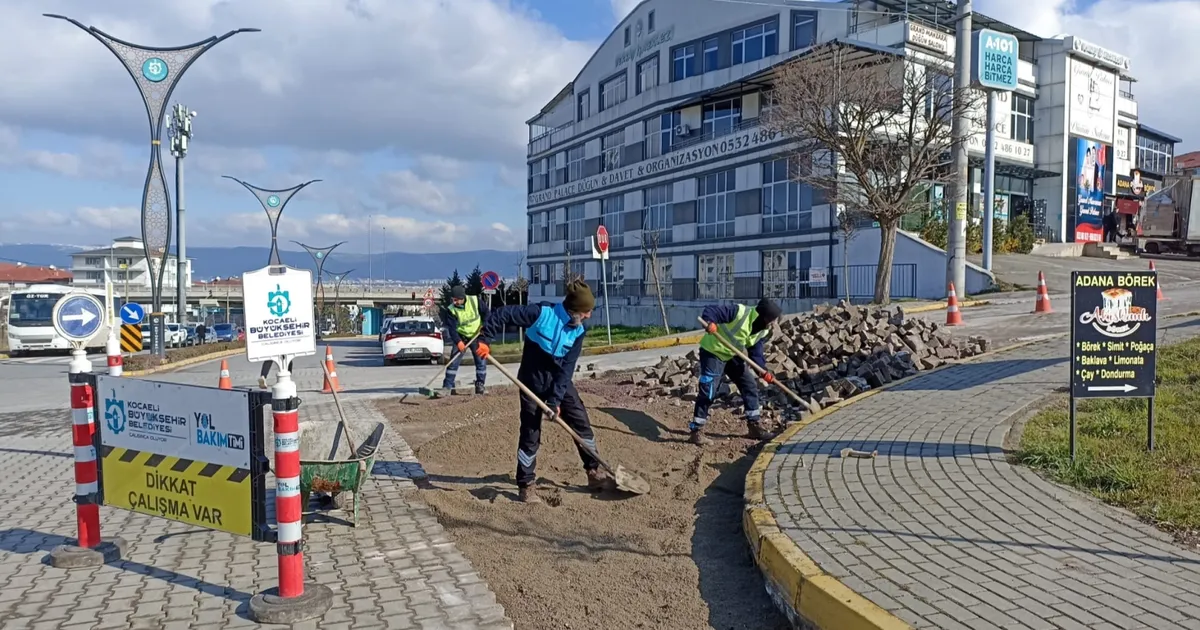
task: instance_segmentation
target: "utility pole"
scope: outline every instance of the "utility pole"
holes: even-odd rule
[[[369,275],[368,287],[373,283],[373,264],[371,239],[373,230],[372,226],[373,220],[373,215],[368,215],[368,253]]]
[[[171,152],[175,159],[176,215],[177,235],[177,264],[176,275],[177,323],[184,326],[187,309],[186,292],[187,265],[185,231],[184,162],[192,135],[191,120],[198,114],[194,111],[189,111],[183,104],[176,104],[173,108],[169,131],[171,136]]]
[[[947,240],[947,259],[946,280],[948,286],[952,282],[956,292],[960,297],[966,293],[966,230],[968,215],[968,156],[966,139],[972,131],[969,122],[967,91],[971,86],[970,66],[971,62],[972,0],[958,0],[957,12],[956,45],[953,88],[953,119],[952,132],[955,143],[953,147],[954,179],[953,215],[949,219],[950,228]]]

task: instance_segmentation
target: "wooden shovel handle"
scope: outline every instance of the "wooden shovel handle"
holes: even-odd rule
[[[487,357],[488,362],[517,386],[524,395],[536,403],[541,410],[561,426],[581,448],[587,451],[607,471],[615,476],[615,471],[568,425],[562,419],[557,412],[553,410],[497,360],[490,353]]]
[[[768,372],[764,369],[754,362],[743,352],[718,332],[719,333],[710,333],[729,350],[744,361],[745,364],[753,369],[760,377]],[[793,399],[797,403],[807,406],[797,394],[781,383],[777,379],[767,384],[775,386]],[[701,317],[697,318],[702,325],[706,330],[710,324]]]

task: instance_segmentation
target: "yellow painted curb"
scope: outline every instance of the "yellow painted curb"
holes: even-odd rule
[[[230,357],[245,353],[245,348],[232,349],[198,357],[194,357],[177,362],[167,364],[144,370],[128,371],[123,372],[123,376],[130,377],[137,377],[172,371],[193,365],[206,362]]]
[[[806,427],[831,414],[852,404],[918,377],[948,368],[1041,342],[1047,339],[1036,339],[1016,343],[894,381],[823,409],[798,422],[793,423],[763,448],[748,471],[745,481],[743,527],[755,561],[766,578],[768,590],[776,603],[794,624],[806,623],[820,630],[911,630],[911,626],[854,591],[820,569],[780,527],[772,512],[765,504],[765,476],[770,463],[781,446]]]
[[[926,305],[910,308],[912,309],[901,307],[905,315],[936,311],[946,309],[947,303],[943,301]],[[959,303],[959,308],[966,308],[982,306],[990,304],[990,300],[967,300]]]

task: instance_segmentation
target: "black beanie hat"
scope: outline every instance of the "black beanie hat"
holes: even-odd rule
[[[566,296],[563,302],[563,306],[566,311],[570,313],[583,313],[593,311],[595,304],[595,299],[589,285],[584,282],[574,282],[566,288]]]
[[[773,301],[766,298],[761,299],[756,307],[756,311],[758,314],[758,320],[767,323],[772,322],[779,318],[782,314],[781,308]]]
[[[453,299],[466,299],[466,292],[464,286],[459,285],[452,288],[451,295]]]

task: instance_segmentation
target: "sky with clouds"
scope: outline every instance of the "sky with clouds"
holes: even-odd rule
[[[112,237],[139,233],[139,204],[149,154],[147,121],[137,90],[119,62],[98,41],[68,23],[42,17],[42,13],[62,13],[127,41],[162,46],[187,44],[240,27],[261,27],[261,33],[240,34],[212,48],[189,69],[171,98],[198,112],[186,172],[189,243],[196,245],[263,245],[269,237],[268,223],[255,197],[221,175],[231,175],[265,188],[285,188],[319,177],[290,202],[280,224],[280,238],[318,245],[347,239],[346,249],[366,252],[369,230],[374,250],[425,252],[521,248],[525,237],[525,122],[576,74],[617,20],[638,4],[637,0],[289,0],[154,2],[139,0],[3,0],[0,9],[0,163],[0,241],[98,245]],[[1200,27],[1200,0],[976,0],[975,9],[1044,36],[1070,32],[1132,57],[1142,122],[1184,138],[1187,149],[1200,139],[1200,123],[1185,104],[1200,96],[1200,76],[1186,69],[1187,42]],[[164,147],[168,181],[173,181],[173,161]],[[755,0],[759,3],[786,4],[787,0]]]

